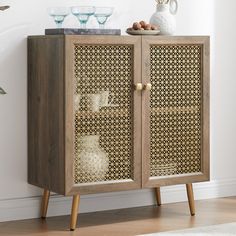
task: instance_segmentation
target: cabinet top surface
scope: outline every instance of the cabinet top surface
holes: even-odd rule
[[[67,38],[106,38],[144,38],[149,39],[147,38],[153,39],[155,39],[154,38],[158,40],[159,38],[160,40],[167,39],[182,39],[187,38],[185,39],[194,38],[210,38],[210,36],[206,35],[195,35],[193,36],[189,35],[185,36],[181,35],[172,36],[162,35],[155,36],[137,35],[133,36],[127,35],[29,35],[28,38]]]

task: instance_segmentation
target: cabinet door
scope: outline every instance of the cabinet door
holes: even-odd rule
[[[109,36],[67,36],[66,41],[66,151],[66,191],[68,195],[76,193],[87,194],[85,193],[116,191],[120,190],[141,188],[141,92],[134,91],[134,84],[141,81],[141,37]]]
[[[204,181],[209,179],[209,37],[144,37],[142,43],[143,67],[143,84],[151,83],[151,90],[143,93],[143,146],[142,157],[143,169],[142,186],[148,187]]]

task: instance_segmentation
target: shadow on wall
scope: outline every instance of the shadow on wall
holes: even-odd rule
[[[214,5],[216,0],[179,0],[179,5],[178,12],[176,16],[177,26],[177,30],[176,34],[179,35],[207,35],[211,34],[213,30],[214,12]]]
[[[0,42],[1,46],[0,51],[1,56],[0,59],[0,67],[1,75],[2,79],[8,80],[8,86],[13,88],[17,88],[17,91],[13,91],[17,94],[16,95],[26,90],[26,87],[23,87],[22,84],[25,86],[26,84],[26,75],[27,67],[26,69],[27,51],[27,40],[26,40],[28,32],[28,25],[18,25],[11,28],[0,33]],[[24,78],[24,81],[21,79]]]
[[[0,6],[0,11],[2,11],[6,10],[11,6]],[[6,93],[0,86],[0,95],[2,95],[6,94]]]
[[[235,61],[236,49],[236,32],[234,29],[234,25],[236,21],[235,11],[236,7],[236,1],[234,0],[223,1],[219,0],[215,0],[214,7],[214,36],[212,39],[212,50],[214,54],[212,57],[212,64],[215,66],[212,68],[211,83],[211,93],[212,101],[211,105],[212,119],[211,137],[212,141],[212,174],[214,178],[230,178],[235,179],[236,175],[235,171],[236,161],[235,157],[236,155],[235,143],[236,137],[236,95],[235,90],[236,86],[235,71],[236,65]]]
[[[22,24],[14,25],[4,30],[1,29],[0,36],[0,72],[1,70],[0,79],[0,84],[8,94],[7,96],[1,97],[0,102],[1,112],[0,119],[1,133],[5,134],[0,139],[0,151],[5,154],[0,156],[0,161],[5,164],[0,169],[0,186],[5,186],[5,191],[0,193],[0,199],[12,198],[12,196],[19,197],[26,197],[27,195],[36,196],[40,194],[39,190],[27,184],[27,105],[27,37],[30,31],[31,24]],[[8,186],[16,186],[13,188],[8,188]],[[9,169],[14,169],[14,171],[9,171]],[[7,185],[5,183],[7,178]]]

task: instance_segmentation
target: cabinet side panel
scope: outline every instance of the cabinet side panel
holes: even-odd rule
[[[28,40],[28,183],[62,194],[64,194],[65,186],[65,179],[64,146],[64,39],[61,37],[30,37]]]

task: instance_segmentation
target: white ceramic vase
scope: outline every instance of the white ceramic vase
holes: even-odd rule
[[[167,3],[163,4],[157,4],[156,8],[156,12],[151,16],[150,20],[150,24],[158,25],[160,28],[160,34],[165,35],[172,35],[175,33],[176,29],[176,21],[174,16],[177,12],[178,8],[178,4],[177,0],[171,0]]]
[[[108,170],[109,163],[109,159],[108,156],[102,148],[100,147],[99,142],[99,135],[86,135],[81,138],[81,143],[80,148],[81,152],[79,153],[80,165],[81,171],[87,175],[91,181],[100,181],[105,180],[105,176]]]

